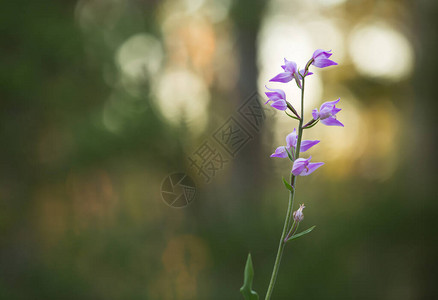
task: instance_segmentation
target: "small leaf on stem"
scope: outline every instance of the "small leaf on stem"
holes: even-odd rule
[[[296,120],[301,120],[299,118],[294,116],[290,114],[285,111],[286,114],[290,117]]]
[[[285,177],[282,177],[283,181],[284,184],[287,189],[292,192],[294,191],[294,188],[283,178]]]
[[[290,238],[286,241],[288,241],[299,238],[311,232],[316,226],[312,226],[312,227],[304,231],[297,234],[295,234]]]
[[[285,149],[289,158],[292,162],[296,159],[294,159],[294,154],[293,153],[289,151],[287,147],[285,147]]]
[[[252,262],[251,255],[249,252],[244,272],[244,283],[240,290],[245,300],[258,300],[259,298],[258,294],[254,291],[252,289],[252,283],[254,275],[253,265]]]
[[[303,129],[308,129],[314,127],[319,121],[319,117],[317,120],[313,120],[309,121],[306,125],[304,125]]]

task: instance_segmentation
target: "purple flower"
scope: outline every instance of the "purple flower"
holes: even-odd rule
[[[337,63],[329,59],[329,58],[332,54],[330,49],[330,51],[325,51],[321,49],[317,49],[313,54],[312,59],[313,60],[311,64],[315,66],[316,67],[322,68],[334,65],[337,65]]]
[[[285,63],[282,67],[284,71],[284,72],[280,73],[269,81],[286,83],[294,79],[299,87],[301,88],[300,76],[298,71],[297,64],[292,61],[288,61],[285,57],[284,59]]]
[[[295,128],[293,132],[287,135],[286,140],[287,145],[278,147],[275,151],[271,156],[271,157],[275,157],[284,158],[288,157],[287,151],[293,155],[294,155],[295,150],[297,145],[297,133]],[[320,142],[319,140],[303,140],[301,143],[300,152],[304,152]]]
[[[268,102],[272,101],[271,106],[279,110],[283,111],[287,109],[287,105],[285,92],[283,90],[279,89],[271,89],[266,86],[265,87],[272,92],[265,92],[266,96],[268,97],[268,101],[264,104],[270,103]]]
[[[312,115],[315,120],[320,119],[321,123],[328,126],[339,126],[344,127],[344,126],[341,122],[336,119],[336,114],[341,110],[340,108],[336,108],[335,104],[336,104],[340,101],[340,97],[339,99],[329,102],[326,102],[321,105],[319,113],[317,109],[312,110]]]
[[[307,158],[309,159],[299,158],[294,161],[294,162],[292,170],[292,174],[296,176],[306,176],[312,173],[318,168],[324,164],[323,162],[314,163],[310,163],[311,157]]]
[[[304,204],[300,204],[300,206],[298,210],[297,210],[293,213],[293,217],[296,222],[301,222],[304,218],[303,212],[302,212],[305,207]]]

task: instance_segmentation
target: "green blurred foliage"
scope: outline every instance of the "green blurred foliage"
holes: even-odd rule
[[[10,1],[3,4],[0,14],[1,49],[0,92],[0,299],[239,299],[247,253],[251,251],[255,274],[253,287],[262,297],[266,290],[275,256],[286,206],[287,195],[280,178],[273,178],[273,165],[267,158],[271,149],[258,144],[259,150],[244,149],[230,170],[199,190],[196,200],[186,210],[171,209],[162,202],[159,189],[162,178],[170,172],[186,167],[188,135],[184,128],[170,127],[152,106],[150,86],[146,82],[139,97],[105,81],[104,70],[117,71],[114,56],[120,43],[133,34],[144,31],[160,36],[158,19],[161,12],[159,1],[128,1],[119,7],[121,16],[112,28],[113,44],[107,42],[97,27],[84,34],[75,20],[76,1]],[[417,69],[412,80],[414,94],[402,111],[407,132],[400,146],[404,158],[393,177],[382,182],[352,176],[344,180],[317,178],[299,180],[298,199],[306,199],[306,227],[318,225],[313,232],[287,246],[274,293],[274,299],[432,299],[437,295],[436,278],[435,218],[437,205],[436,175],[432,167],[435,160],[434,113],[429,107],[436,107],[433,84],[436,79],[436,40],[433,32],[426,34],[424,28],[437,28],[436,5],[424,1],[412,14],[419,23],[419,49]],[[247,32],[251,40],[240,48],[253,47],[264,5],[261,0],[255,5],[244,1],[251,8],[249,17],[245,5],[233,5],[230,15],[240,36]],[[118,132],[110,132],[102,123],[102,111],[111,94],[122,99],[128,113],[120,112],[124,127]],[[398,92],[385,86],[359,79],[348,83],[360,95],[387,93],[395,97]],[[257,86],[253,79],[248,86]],[[217,117],[212,110],[211,121]]]

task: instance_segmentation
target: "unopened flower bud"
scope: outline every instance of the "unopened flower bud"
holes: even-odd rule
[[[293,217],[296,222],[301,222],[304,218],[303,212],[301,211],[305,208],[304,204],[301,204],[298,210],[297,210],[293,213]]]

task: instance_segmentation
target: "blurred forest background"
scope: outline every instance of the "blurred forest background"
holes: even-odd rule
[[[437,299],[436,215],[437,209],[436,168],[436,88],[438,1],[317,0],[313,1],[279,0],[192,0],[174,1],[119,0],[5,1],[0,12],[1,53],[0,92],[0,299],[241,299],[240,290],[247,253],[251,251],[255,270],[254,288],[262,297],[267,289],[287,205],[287,194],[280,177],[289,175],[290,166],[269,156],[296,124],[280,113],[267,113],[263,127],[247,130],[253,138],[207,183],[195,172],[188,159],[204,141],[214,141],[214,132],[257,91],[262,102],[265,83],[280,71],[284,56],[303,66],[316,48],[332,49],[339,66],[316,70],[306,83],[306,117],[310,117],[310,110],[323,102],[341,97],[339,118],[346,128],[317,126],[306,133],[306,139],[319,138],[322,142],[309,153],[327,164],[309,177],[299,179],[296,203],[306,203],[304,227],[318,226],[311,234],[286,247],[273,299]],[[170,207],[161,199],[160,186],[165,176],[177,171],[190,173],[198,188],[195,200],[182,210]],[[288,100],[298,107],[297,88],[289,83]]]

